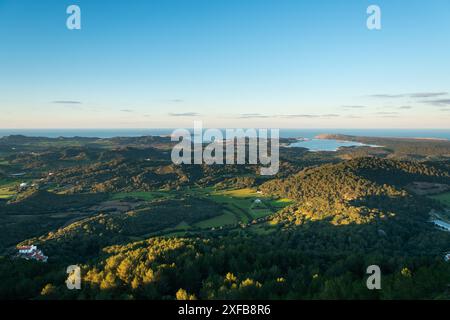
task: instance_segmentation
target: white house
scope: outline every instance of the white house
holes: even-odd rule
[[[42,251],[38,249],[36,245],[33,245],[29,246],[22,246],[17,248],[19,252],[19,257],[20,257],[27,260],[34,260],[43,262],[47,262],[48,258],[48,257],[44,255]]]
[[[443,230],[448,231],[450,232],[450,224],[440,220],[433,220],[432,222],[439,228]]]
[[[25,183],[20,183],[19,187],[20,189],[24,189],[28,187],[28,183],[27,183],[23,182]]]
[[[449,262],[450,262],[450,253],[446,254],[444,257],[444,261]]]
[[[33,252],[37,250],[37,247],[34,245],[30,245],[32,246],[24,246],[18,247],[19,253],[24,254],[28,254]]]

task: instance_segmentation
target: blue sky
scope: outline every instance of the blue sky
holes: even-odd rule
[[[128,128],[192,126],[193,120],[203,120],[205,127],[349,128],[450,128],[450,1],[446,0],[372,0],[313,0],[138,0],[128,1],[0,0],[0,128]],[[382,30],[375,31],[366,29],[366,8],[372,4],[380,5],[382,15]],[[81,7],[82,30],[67,30],[66,25],[66,8],[73,3]]]

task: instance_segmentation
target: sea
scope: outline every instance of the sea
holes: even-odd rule
[[[303,138],[304,140],[293,143],[289,146],[296,147],[304,147],[312,151],[335,151],[341,147],[346,146],[362,146],[363,144],[356,142],[314,139],[314,137],[320,134],[340,134],[357,136],[380,137],[419,138],[450,140],[450,129],[338,129],[321,128],[323,129],[280,129],[280,137],[285,138]],[[153,136],[166,136],[171,134],[176,129],[170,128],[142,128],[140,129],[0,129],[0,137],[11,135],[22,135],[36,137],[47,137],[51,138],[66,137],[92,137],[101,138],[124,137]]]

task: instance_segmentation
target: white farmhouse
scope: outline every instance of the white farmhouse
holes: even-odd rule
[[[439,220],[433,220],[433,222],[437,228],[442,229],[440,230],[449,231],[450,233],[450,224],[446,222]]]
[[[33,252],[37,250],[37,247],[34,245],[30,245],[32,246],[24,246],[18,247],[19,253],[24,254],[28,254]]]
[[[24,259],[29,260],[34,260],[43,262],[47,262],[48,258],[48,257],[43,254],[42,250],[39,250],[36,245],[32,245],[30,246],[21,246],[17,248],[19,252],[18,251],[18,256]]]
[[[25,183],[20,183],[19,188],[22,189],[26,189],[28,187],[28,183],[27,183],[23,182]]]

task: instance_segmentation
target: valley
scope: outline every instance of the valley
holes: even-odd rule
[[[281,141],[279,174],[271,177],[259,176],[258,165],[174,165],[170,159],[171,140],[166,137],[86,138],[44,138],[20,136],[0,137],[0,281],[0,297],[27,299],[173,299],[184,296],[200,299],[445,299],[449,298],[450,266],[443,258],[450,250],[450,233],[435,226],[430,220],[430,211],[441,221],[448,221],[450,176],[450,141],[429,141],[425,144],[386,138],[345,137],[362,143],[382,145],[376,148],[361,146],[343,147],[334,152],[324,151],[311,152],[302,148],[288,147],[289,141]],[[379,265],[384,272],[383,291],[370,291],[365,288],[365,268],[373,263]],[[69,291],[65,286],[65,267],[76,264],[82,267],[83,290]],[[36,245],[49,259],[45,262],[17,258],[17,247]],[[411,276],[405,277],[405,267]]]

